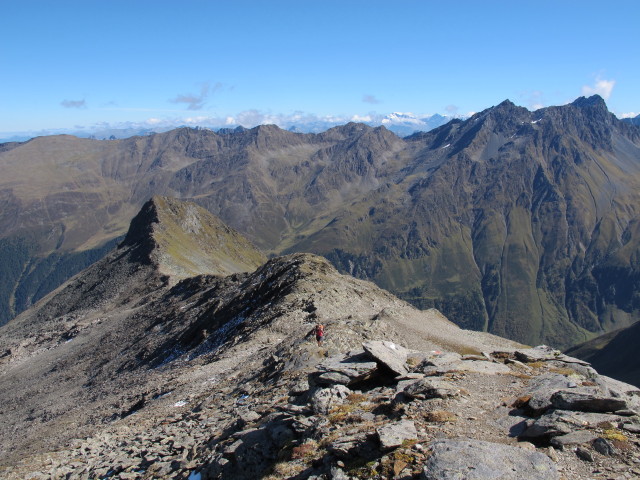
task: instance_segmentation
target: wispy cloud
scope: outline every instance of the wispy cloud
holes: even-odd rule
[[[365,103],[374,104],[378,104],[382,102],[373,95],[367,94],[364,94],[362,100]]]
[[[596,94],[600,95],[603,99],[607,100],[610,96],[615,85],[615,80],[607,80],[598,76],[595,78],[595,82],[594,86],[586,85],[582,87],[582,94],[586,96],[590,96]]]
[[[640,113],[636,112],[628,112],[626,113],[617,114],[618,118],[634,118],[640,115]]]
[[[543,92],[538,90],[532,91],[526,91],[521,93],[520,97],[529,110],[537,110],[545,107],[546,103]]]
[[[451,104],[445,107],[445,110],[449,116],[456,116],[459,110],[459,107],[455,105]]]
[[[208,82],[202,84],[199,94],[192,93],[182,94],[178,94],[175,98],[170,100],[173,103],[182,103],[186,104],[188,110],[201,110],[204,106],[209,95],[222,88],[222,84],[218,82],[212,85]]]
[[[66,108],[74,108],[81,109],[86,108],[86,103],[84,99],[80,100],[70,100],[66,99],[61,102],[60,101],[60,105]]]

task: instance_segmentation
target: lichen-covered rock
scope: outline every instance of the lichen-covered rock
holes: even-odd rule
[[[342,404],[344,400],[352,391],[343,385],[336,385],[329,388],[318,389],[311,398],[311,404],[313,411],[317,414],[327,415],[331,409]]]
[[[384,450],[392,449],[401,446],[406,441],[413,440],[417,440],[418,437],[416,428],[414,422],[409,420],[403,420],[398,422],[390,423],[376,429],[377,434],[380,442],[381,448]]]

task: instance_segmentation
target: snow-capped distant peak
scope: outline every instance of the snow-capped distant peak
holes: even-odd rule
[[[394,112],[387,115],[383,118],[381,122],[383,125],[400,123],[405,124],[421,124],[424,122],[414,114],[409,112]]]

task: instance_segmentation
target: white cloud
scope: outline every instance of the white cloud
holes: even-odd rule
[[[372,121],[372,117],[370,115],[366,115],[362,116],[356,114],[351,117],[351,121],[359,123],[367,122],[371,122]]]
[[[633,118],[637,117],[640,113],[638,112],[628,112],[626,113],[619,114],[617,115],[619,119],[627,118]]]
[[[595,83],[593,86],[586,85],[582,87],[582,94],[585,96],[590,96],[596,94],[600,95],[603,99],[607,100],[610,96],[615,85],[615,80],[606,80],[596,76]]]

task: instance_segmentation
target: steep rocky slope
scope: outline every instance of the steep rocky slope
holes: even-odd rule
[[[640,345],[640,323],[637,322],[631,326],[602,335],[582,344],[577,345],[567,350],[568,354],[582,359],[591,363],[598,371],[621,380],[640,387],[640,358],[638,354],[638,345]]]
[[[270,255],[306,251],[323,255],[342,271],[373,282],[421,308],[437,307],[460,326],[492,332],[528,343],[548,343],[562,348],[628,325],[638,320],[638,217],[640,170],[640,130],[613,117],[600,97],[582,98],[568,105],[531,112],[506,101],[462,121],[454,121],[431,132],[401,139],[385,129],[351,123],[320,134],[294,134],[269,125],[241,131],[219,132],[183,129],[148,137],[104,142],[58,137],[9,146],[1,155],[3,207],[0,225],[10,237],[0,244],[6,263],[3,308],[5,318],[42,294],[37,279],[53,269],[39,269],[49,252],[87,252],[109,238],[124,234],[125,224],[152,192],[193,199],[249,238]],[[42,167],[40,173],[27,181],[26,165]],[[46,257],[33,259],[37,251]]]
[[[178,280],[168,265],[183,264],[173,248],[195,225],[187,213],[195,206],[155,197],[134,219],[125,240],[119,248],[0,330],[0,402],[3,421],[0,427],[0,475],[4,478],[250,479],[255,478],[449,478],[474,471],[472,478],[625,478],[639,474],[640,390],[596,374],[587,364],[547,348],[530,349],[493,335],[460,329],[435,310],[420,311],[370,283],[340,274],[323,258],[305,253],[270,259],[254,271],[221,276],[214,270]],[[199,221],[207,235],[193,241],[211,254],[235,259],[257,256],[239,239],[240,251],[228,251],[229,230],[200,212]],[[324,345],[317,345],[310,331],[320,321],[328,332]],[[204,238],[217,241],[205,247]]]

